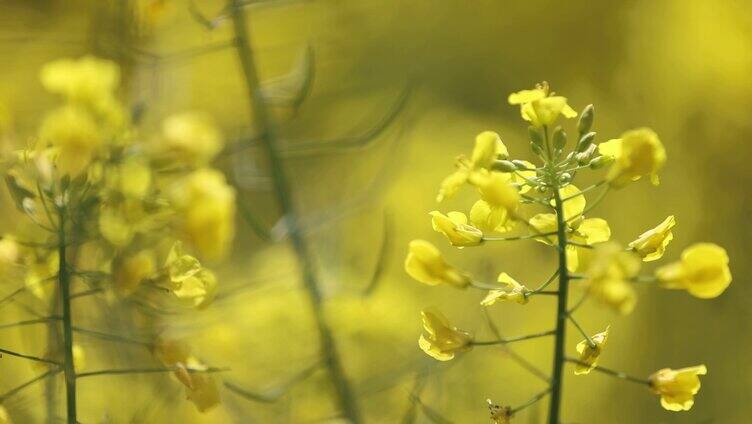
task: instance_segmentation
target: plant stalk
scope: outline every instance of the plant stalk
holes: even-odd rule
[[[59,259],[58,280],[62,314],[64,358],[63,367],[66,391],[66,408],[67,422],[70,424],[77,424],[76,381],[76,375],[73,358],[73,337],[70,294],[70,276],[68,270],[66,258],[65,215],[65,210],[61,206],[59,214],[59,249],[58,247]]]
[[[351,423],[356,424],[361,422],[354,395],[344,371],[331,331],[325,319],[322,304],[322,295],[307,243],[300,229],[295,205],[292,198],[290,185],[276,143],[275,129],[261,94],[259,79],[247,28],[247,21],[241,0],[229,0],[228,7],[230,11],[235,33],[235,45],[245,81],[252,114],[251,119],[257,129],[260,143],[269,161],[273,186],[281,211],[288,226],[290,240],[300,263],[301,275],[309,299],[311,303],[318,332],[321,354],[336,391],[336,401],[342,413]]]
[[[567,266],[566,248],[567,244],[566,224],[563,212],[563,202],[559,190],[558,183],[553,188],[557,221],[558,243],[558,258],[559,292],[557,308],[552,379],[551,388],[551,397],[549,409],[549,424],[559,424],[561,405],[563,381],[563,371],[565,360],[565,344],[567,317],[569,276]]]

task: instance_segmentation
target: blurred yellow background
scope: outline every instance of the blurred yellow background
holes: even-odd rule
[[[546,79],[577,110],[594,103],[599,142],[616,137],[624,130],[640,126],[653,127],[667,148],[668,160],[658,188],[642,182],[610,194],[594,215],[609,219],[615,239],[627,242],[671,213],[679,221],[666,259],[674,260],[693,241],[712,241],[727,248],[735,279],[728,291],[714,301],[700,301],[683,293],[640,286],[636,311],[624,318],[594,304],[584,305],[579,320],[594,331],[613,325],[601,365],[644,376],[660,368],[707,364],[709,370],[694,408],[685,414],[663,411],[654,395],[641,387],[596,374],[566,377],[563,415],[568,423],[746,423],[752,394],[750,291],[745,281],[750,272],[752,156],[752,18],[749,1],[624,0],[603,2],[489,1],[411,1],[261,0],[247,7],[251,39],[263,80],[286,74],[310,46],[315,72],[311,92],[297,111],[278,110],[275,115],[286,152],[309,140],[343,140],[365,134],[391,113],[406,87],[411,87],[406,103],[388,127],[367,144],[285,155],[285,163],[322,286],[326,315],[367,423],[400,423],[406,413],[416,373],[427,373],[421,401],[456,423],[488,422],[485,398],[516,406],[545,386],[499,348],[477,349],[450,363],[435,363],[417,348],[421,308],[435,304],[458,326],[492,338],[478,303],[484,293],[423,286],[410,279],[401,268],[408,241],[418,237],[433,241],[452,262],[489,281],[502,270],[532,284],[544,280],[555,267],[554,255],[541,244],[525,241],[461,250],[451,248],[431,228],[427,213],[434,209],[438,182],[452,170],[454,156],[470,151],[476,133],[497,130],[515,158],[532,159],[519,110],[506,104],[507,94]],[[197,109],[213,114],[230,142],[252,135],[245,88],[221,1],[148,0],[108,1],[7,0],[0,5],[0,123],[19,134],[16,143],[33,134],[42,114],[53,102],[38,84],[38,68],[51,59],[93,53],[120,62],[126,76],[122,95],[128,104],[143,109],[145,134],[172,112]],[[251,148],[223,157],[219,164],[237,184],[240,200],[272,235],[266,241],[241,219],[232,258],[219,268],[221,295],[207,311],[169,319],[172,332],[189,336],[196,351],[210,363],[232,368],[221,378],[260,392],[279,386],[316,361],[318,337],[269,178],[264,151]],[[89,379],[80,385],[81,423],[170,422],[324,422],[336,415],[327,374],[320,369],[272,403],[251,402],[225,390],[221,407],[199,415],[175,382],[164,376]],[[507,304],[490,307],[491,317],[506,336],[546,330],[554,317],[554,300],[543,299],[526,305]],[[551,340],[536,340],[510,346],[517,353],[548,374],[551,364]],[[5,406],[23,422],[42,420],[33,410],[42,403],[41,391]],[[30,372],[3,357],[0,386],[8,388]],[[513,422],[539,423],[545,418],[545,401],[518,414]],[[33,339],[26,329],[5,330],[3,339]],[[197,15],[220,18],[212,30],[198,21]],[[0,230],[12,231],[15,224],[4,213]],[[468,192],[450,205],[471,205]],[[572,351],[579,338],[572,331],[566,347]],[[420,413],[416,422],[431,422]],[[10,209],[6,195],[1,209]]]

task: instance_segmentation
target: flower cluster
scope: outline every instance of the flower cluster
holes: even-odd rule
[[[705,365],[678,370],[662,369],[647,379],[636,378],[598,366],[598,362],[610,336],[611,327],[590,337],[573,316],[578,307],[589,297],[621,314],[630,314],[638,304],[635,285],[644,283],[670,289],[681,289],[700,299],[718,297],[730,284],[729,258],[723,247],[710,243],[698,243],[684,250],[679,261],[659,267],[650,275],[639,275],[643,264],[662,259],[672,241],[677,220],[672,214],[655,227],[642,233],[624,247],[611,239],[611,228],[605,219],[590,216],[589,212],[598,205],[609,191],[620,189],[645,177],[655,185],[659,184],[659,173],[666,161],[666,152],[657,134],[646,127],[624,132],[619,138],[597,143],[593,126],[594,108],[589,104],[579,115],[568,103],[567,98],[554,94],[545,82],[530,89],[513,93],[508,97],[509,104],[519,106],[521,116],[527,123],[530,148],[540,161],[540,165],[510,157],[510,151],[495,132],[485,131],[477,135],[471,157],[459,156],[455,161],[456,170],[442,181],[437,197],[438,203],[449,200],[463,187],[473,188],[479,197],[467,213],[458,210],[430,212],[433,229],[445,237],[453,247],[466,248],[492,242],[533,239],[557,251],[558,268],[548,280],[533,289],[501,271],[497,284],[477,281],[469,273],[448,264],[438,249],[426,240],[415,240],[410,243],[404,269],[416,280],[431,286],[446,285],[457,289],[475,288],[486,292],[479,304],[487,308],[508,300],[523,305],[541,295],[553,295],[559,299],[555,329],[539,334],[479,342],[468,332],[456,328],[435,308],[426,308],[422,313],[425,332],[419,339],[419,346],[426,354],[440,361],[447,361],[475,346],[494,345],[552,335],[561,340],[554,352],[555,362],[551,386],[547,391],[534,397],[531,403],[550,393],[553,398],[549,415],[551,422],[558,422],[561,393],[561,370],[564,362],[572,362],[575,375],[585,375],[594,370],[645,385],[661,396],[661,406],[672,411],[689,410],[700,387],[698,376],[706,373]],[[565,325],[573,323],[584,338],[575,347],[576,356],[566,356]],[[578,173],[604,168],[605,172],[596,183],[581,189],[573,184]],[[518,409],[492,405],[492,421],[507,422]],[[576,126],[577,138],[567,153],[568,136],[561,121],[579,116]],[[570,288],[579,288],[584,295],[573,307],[567,303]],[[558,290],[546,290],[557,278]],[[589,205],[586,197],[598,193]]]
[[[112,62],[88,56],[80,59],[63,59],[47,64],[40,73],[42,84],[50,93],[60,96],[61,105],[46,115],[37,135],[27,147],[2,158],[2,172],[15,205],[29,220],[19,224],[17,233],[4,235],[0,241],[0,275],[9,270],[21,277],[26,289],[44,299],[51,299],[55,290],[76,291],[89,294],[104,293],[107,301],[120,300],[159,309],[168,306],[203,308],[212,302],[217,286],[217,276],[201,262],[217,262],[227,255],[234,236],[235,192],[220,171],[211,167],[211,162],[223,147],[221,134],[208,116],[194,111],[167,117],[159,134],[147,137],[131,121],[125,108],[117,99],[120,76],[119,68]],[[214,384],[208,374],[192,374],[187,385],[192,391],[188,397],[203,411],[219,402],[207,387]],[[178,363],[192,362],[183,357]]]

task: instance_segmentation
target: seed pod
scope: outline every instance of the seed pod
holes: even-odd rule
[[[585,107],[581,113],[578,123],[578,131],[581,135],[585,134],[589,132],[592,126],[594,118],[594,108],[592,104]]]
[[[596,135],[596,133],[594,132],[588,132],[588,133],[582,136],[579,141],[578,144],[576,151],[581,152],[585,151],[593,142]]]
[[[557,126],[553,134],[553,142],[554,148],[558,151],[562,151],[566,144],[567,138],[567,133],[563,130],[561,126]]]
[[[512,161],[506,160],[497,160],[492,164],[492,169],[498,171],[507,173],[516,171],[517,167]]]

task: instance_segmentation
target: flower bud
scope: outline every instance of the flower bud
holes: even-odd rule
[[[516,171],[517,167],[512,161],[506,160],[496,160],[493,164],[492,169],[496,171],[505,172],[507,173]]]
[[[576,150],[579,152],[583,152],[584,151],[592,144],[597,133],[593,132],[587,132],[589,133],[583,135],[580,139]]]
[[[578,130],[579,134],[585,134],[589,132],[592,126],[593,121],[594,117],[594,108],[592,104],[585,107],[581,113],[578,123]]]
[[[554,148],[558,151],[562,151],[566,144],[567,138],[567,133],[563,130],[561,126],[557,126],[553,134],[553,142]]]
[[[542,147],[534,142],[531,142],[531,148],[534,153],[539,156],[542,155],[543,152]]]
[[[593,158],[590,163],[589,165],[591,169],[599,169],[613,162],[614,158],[611,156],[598,156],[600,157]]]
[[[529,126],[528,129],[530,139],[531,143],[538,146],[542,148],[542,147],[544,143],[543,137],[540,131],[537,127],[533,126]]]
[[[559,180],[561,184],[565,184],[571,182],[572,178],[571,174],[567,173],[564,173],[560,175]]]
[[[518,170],[526,170],[530,169],[529,166],[530,164],[524,161],[520,160],[512,160],[511,162],[515,165]]]

